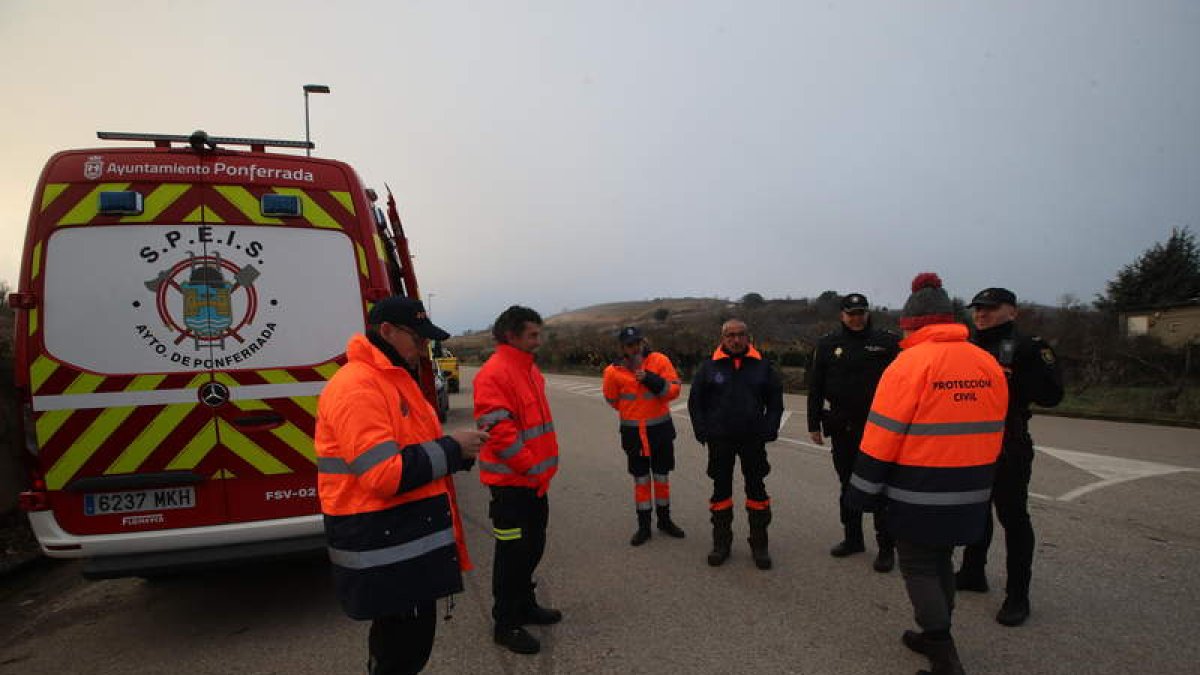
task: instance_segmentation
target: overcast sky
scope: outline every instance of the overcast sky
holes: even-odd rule
[[[875,304],[900,305],[916,272],[937,271],[951,294],[967,297],[986,285],[1007,285],[1022,299],[1054,304],[1066,292],[1089,301],[1120,268],[1179,226],[1200,227],[1200,2],[1155,0],[901,2],[611,1],[175,2],[0,0],[0,278],[15,283],[34,184],[47,157],[59,149],[101,146],[96,130],[304,138],[303,83],[328,84],[333,93],[310,98],[315,153],[350,162],[371,185],[395,190],[435,321],[454,332],[484,327],[509,303],[529,304],[547,315],[600,302],[674,296],[815,296],[825,289],[865,292]]]

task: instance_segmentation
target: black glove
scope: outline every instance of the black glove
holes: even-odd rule
[[[667,386],[665,379],[655,373],[649,371],[645,371],[641,382],[645,386],[653,393],[660,395],[666,390]]]

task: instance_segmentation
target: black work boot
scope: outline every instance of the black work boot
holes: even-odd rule
[[[909,630],[905,630],[901,638],[904,645],[911,650],[919,654],[928,655],[929,650],[928,641],[924,634],[916,631]]]
[[[506,628],[497,626],[494,630],[494,641],[515,653],[522,654],[537,654],[540,650],[540,642],[521,626]]]
[[[925,644],[928,650],[924,652],[930,661],[930,670],[924,670],[918,671],[918,675],[964,675],[964,671],[952,638],[941,640],[936,640],[925,638]]]
[[[1014,627],[1023,624],[1030,614],[1030,605],[1027,593],[1009,593],[996,616],[996,621],[1004,626]]]
[[[748,515],[750,535],[748,539],[754,561],[757,567],[762,570],[769,570],[772,566],[772,561],[768,551],[768,540],[767,527],[771,521],[771,512],[769,508],[760,510],[754,509],[747,509]]]
[[[865,551],[864,541],[861,524],[861,514],[856,522],[851,515],[844,514],[845,521],[843,522],[844,532],[844,539],[830,550],[830,555],[840,558]]]
[[[984,593],[988,592],[989,588],[985,572],[982,568],[978,569],[973,569],[962,567],[955,575],[955,585],[957,590],[963,590]]]
[[[732,541],[732,509],[723,509],[711,512],[711,520],[713,527],[713,550],[708,554],[707,561],[710,566],[720,566],[730,557]]]
[[[668,535],[675,538],[681,538],[685,537],[684,531],[675,524],[671,519],[669,506],[656,506],[657,520],[657,528]]]
[[[638,528],[631,538],[630,543],[633,546],[639,546],[647,542],[651,537],[651,514],[649,510],[641,511],[637,511]]]
[[[895,557],[894,548],[890,547],[881,547],[873,563],[873,569],[878,572],[885,573],[892,571],[895,565]]]

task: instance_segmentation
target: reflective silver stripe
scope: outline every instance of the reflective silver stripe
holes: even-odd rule
[[[634,478],[636,485],[646,485],[650,484],[651,480],[649,474],[644,476],[638,476]]]
[[[641,397],[646,400],[654,400],[660,396],[649,392],[641,394]]]
[[[477,427],[481,428],[485,428],[495,424],[504,419],[510,419],[512,416],[511,412],[505,409],[498,409],[476,418]]]
[[[557,456],[547,459],[533,466],[526,473],[526,475],[537,475],[542,473],[557,465],[559,460]]]
[[[881,494],[885,486],[881,483],[876,483],[867,481],[856,474],[852,474],[849,483],[861,491],[868,494]]]
[[[537,437],[554,431],[553,422],[547,422],[547,423],[529,428],[521,432],[521,438],[526,441],[530,440]]]
[[[994,420],[974,422],[918,423],[905,423],[885,416],[873,410],[869,414],[868,420],[885,429],[900,434],[922,436],[937,436],[966,435],[986,433],[1002,432],[1004,428],[1004,420]]]
[[[948,506],[984,503],[990,501],[991,489],[955,492],[921,492],[906,490],[888,486],[885,491],[886,496],[893,500],[917,505]]]
[[[360,476],[384,461],[401,453],[400,449],[394,441],[387,441],[373,447],[359,455],[355,460],[347,464],[344,459],[337,457],[319,457],[317,463],[318,472],[330,474],[346,474]]]
[[[660,483],[665,484],[669,483],[669,474],[653,474],[654,481]]]
[[[618,398],[621,400],[636,400],[638,395],[634,394],[620,394]]]
[[[444,449],[438,443],[430,441],[421,443],[421,445],[429,459],[432,469],[432,479],[435,480],[447,474],[447,460]]]
[[[522,448],[524,444],[522,439],[518,438],[515,442],[506,448],[498,452],[496,455],[502,459],[508,459],[516,455]]]
[[[611,403],[615,403],[620,399],[616,398],[609,398],[607,396],[605,400],[611,404]]]
[[[636,511],[649,511],[653,509],[649,500],[644,501],[640,501],[636,502]]]
[[[501,474],[510,474],[514,473],[512,469],[506,465],[486,462],[479,462],[479,464],[481,471],[486,471]]]
[[[645,420],[644,420],[647,427],[664,423],[671,420],[671,416],[669,414]],[[627,427],[637,427],[641,425],[642,420],[628,419],[620,419],[620,426]]]
[[[656,497],[654,501],[656,506],[669,506],[671,501],[667,498],[660,498]]]
[[[386,548],[364,551],[350,551],[333,548],[328,549],[331,562],[340,567],[359,570],[383,566],[416,558],[433,551],[455,543],[453,528],[447,528],[412,541]]]

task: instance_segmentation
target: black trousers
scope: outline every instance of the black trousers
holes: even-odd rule
[[[745,439],[710,439],[708,446],[708,456],[707,475],[714,481],[714,488],[710,502],[715,503],[731,499],[733,491],[732,483],[735,462],[739,459],[744,480],[747,500],[765,501],[769,498],[765,488],[764,480],[771,468],[767,459],[765,444],[760,441]]]
[[[643,456],[640,448],[624,450],[627,457],[627,469],[629,474],[635,477],[645,476],[654,473],[660,475],[667,475],[675,468],[675,455],[672,441],[667,440],[650,444],[650,456]]]
[[[951,626],[951,618],[954,606],[955,584],[952,555],[954,546],[933,546],[901,540],[896,542],[899,566],[914,613],[915,622],[925,633],[932,633],[936,636],[943,633],[948,637]]]
[[[369,633],[369,657],[368,672],[372,675],[408,675],[419,673],[427,663],[432,651],[437,623],[436,600],[430,600],[420,604],[410,613],[373,619]]]
[[[544,554],[548,521],[548,500],[546,496],[538,497],[534,488],[491,486],[491,499],[489,513],[492,520],[496,542],[493,566],[492,584],[494,601],[492,615],[497,629],[509,629],[520,625],[524,614],[535,602],[533,575]]]
[[[1028,510],[1028,488],[1032,473],[1033,451],[1031,442],[1027,447],[1005,448],[998,461],[992,495],[992,500],[996,515],[1005,531],[1007,587],[1007,594],[1027,597],[1031,581],[1032,564],[1035,546],[1035,536]],[[993,522],[989,513],[982,541],[965,547],[962,568],[972,573],[983,574],[987,559],[988,550],[993,536]]]
[[[858,542],[862,542],[862,512],[851,508],[848,503],[848,487],[863,435],[865,425],[850,424],[846,427],[829,434],[832,460],[840,483],[839,508],[840,521],[844,526],[846,537]],[[886,517],[886,510],[882,508],[873,514],[874,525],[877,543],[880,549],[891,548],[894,544],[887,530]]]

